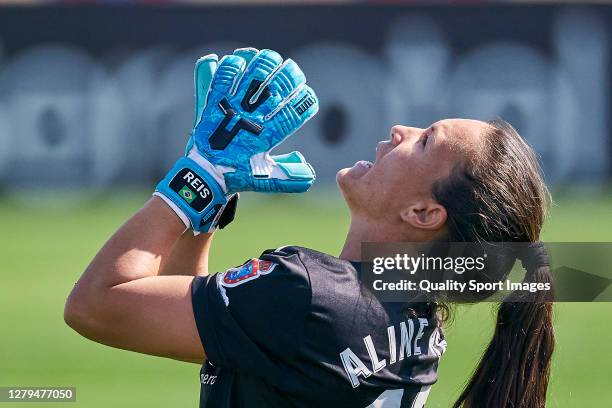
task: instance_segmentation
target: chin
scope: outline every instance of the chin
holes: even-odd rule
[[[345,179],[347,174],[350,170],[350,168],[343,168],[338,171],[336,175],[336,182],[340,185],[342,181],[343,180]]]
[[[354,168],[350,167],[348,168],[344,168],[338,171],[336,175],[336,181],[340,189],[344,194],[354,189],[359,179],[354,173]]]
[[[350,168],[344,168],[340,170],[339,170],[336,175],[336,182],[341,192],[345,199],[346,200],[348,192],[350,191],[350,178],[348,175]]]

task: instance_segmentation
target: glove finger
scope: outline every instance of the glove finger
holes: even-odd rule
[[[271,156],[269,157],[275,164],[275,168],[272,173],[272,180],[278,191],[292,193],[300,193],[309,189],[316,179],[316,175],[312,166],[308,163],[300,152],[294,151],[287,154]]]
[[[288,98],[292,97],[294,92],[299,88],[306,83],[306,78],[304,74],[297,64],[292,60],[288,58],[282,65],[273,75],[267,84],[268,89],[270,93],[270,97],[266,99],[259,109],[260,113],[265,116],[270,114],[281,105]]]
[[[208,54],[198,59],[195,65],[194,72],[195,104],[194,128],[199,123],[204,107],[206,104],[206,100],[210,85],[218,64],[218,56],[215,54]]]
[[[319,106],[318,99],[313,89],[307,85],[303,85],[297,89],[292,97],[277,108],[278,109],[270,114],[272,124],[275,131],[271,132],[271,145],[276,146],[302,126],[318,112]]]
[[[212,94],[217,98],[228,95],[230,90],[234,87],[235,83],[244,71],[247,62],[241,56],[231,55],[226,55],[220,60],[216,71],[213,77],[210,89]]]
[[[258,52],[252,59],[248,65],[244,74],[239,84],[235,94],[240,102],[242,107],[245,111],[250,113],[255,111],[270,95],[269,91],[264,83],[281,65],[283,61],[281,56],[275,51],[265,49]]]
[[[251,47],[246,47],[244,48],[239,48],[234,50],[233,55],[236,55],[241,57],[244,58],[247,64],[248,65],[253,58],[259,51],[258,49]]]
[[[224,175],[227,186],[235,185],[240,187],[241,191],[254,191],[268,193],[301,193],[306,191],[311,187],[315,180],[315,176],[314,172],[309,164],[303,163],[301,173],[305,174],[309,171],[310,177],[290,178],[286,177],[280,178],[270,177],[272,178],[251,178],[249,183],[245,183],[242,175],[235,173],[227,173]],[[234,191],[231,187],[229,191]]]

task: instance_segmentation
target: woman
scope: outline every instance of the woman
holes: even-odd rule
[[[375,163],[362,161],[338,172],[337,181],[350,211],[351,225],[340,257],[298,247],[285,247],[270,251],[222,274],[208,275],[208,256],[213,234],[204,232],[196,237],[184,229],[187,224],[168,194],[151,198],[102,248],[70,294],[65,311],[66,322],[84,336],[110,346],[202,364],[200,407],[422,407],[437,376],[437,364],[446,347],[436,303],[405,304],[380,302],[361,288],[358,269],[361,242],[488,241],[538,241],[549,197],[532,150],[507,123],[447,118],[423,129],[394,125],[389,140],[378,143]],[[553,341],[550,302],[506,302],[500,306],[496,331],[476,371],[455,406],[544,408]],[[543,248],[536,243],[520,254],[530,282],[550,282],[550,273]],[[507,275],[518,254],[508,252],[499,276]]]

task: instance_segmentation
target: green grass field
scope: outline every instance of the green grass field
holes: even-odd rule
[[[98,249],[116,228],[144,202],[146,195],[118,195],[69,209],[23,209],[8,201],[0,201],[0,223],[2,233],[0,243],[0,386],[77,386],[77,403],[65,404],[70,407],[196,407],[199,389],[198,366],[108,348],[83,339],[65,325],[62,317],[64,301],[73,284]],[[211,270],[222,270],[259,254],[263,249],[292,244],[307,246],[334,254],[339,252],[349,220],[337,193],[318,192],[299,197],[250,196],[242,201],[237,222],[217,236],[212,251]],[[557,345],[550,388],[549,407],[601,407],[610,405],[612,390],[610,386],[612,329],[607,319],[612,315],[612,303],[593,304],[556,304],[556,321]],[[454,324],[447,329],[448,349],[440,365],[440,379],[431,392],[428,408],[448,408],[467,379],[492,331],[493,315],[491,304],[458,308]],[[543,236],[547,241],[612,241],[612,196],[559,196]],[[22,403],[19,407],[48,405]],[[0,408],[9,407],[9,403],[0,403]]]

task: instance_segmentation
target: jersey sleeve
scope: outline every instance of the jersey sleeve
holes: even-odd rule
[[[200,337],[208,359],[213,365],[237,368],[243,370],[255,370],[260,374],[273,369],[278,361],[290,359],[300,344],[307,314],[310,308],[311,290],[308,274],[295,251],[265,251],[259,258],[250,259],[242,265],[214,275],[194,278],[192,286],[192,301],[195,319]]]

